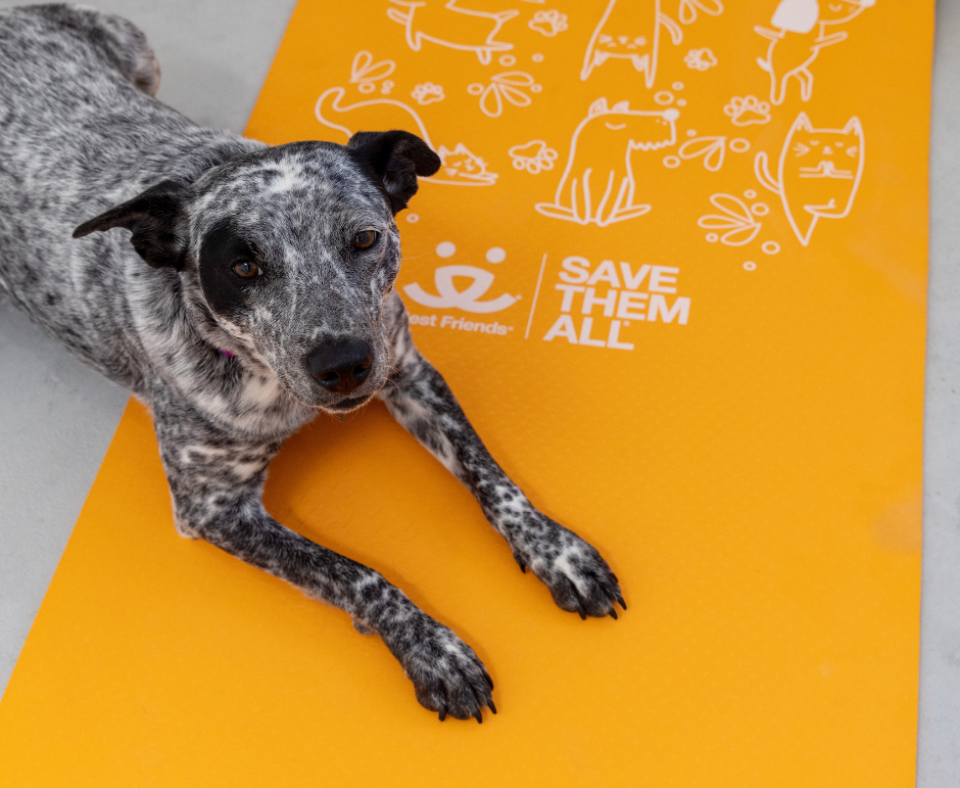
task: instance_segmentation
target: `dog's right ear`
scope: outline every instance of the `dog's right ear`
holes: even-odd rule
[[[151,266],[157,268],[170,267],[181,271],[188,240],[186,204],[192,193],[184,183],[168,180],[153,186],[132,199],[78,226],[73,233],[73,238],[80,238],[96,231],[105,231],[119,226],[132,231],[131,242],[138,254]]]
[[[422,139],[409,132],[394,130],[385,132],[358,132],[351,137],[346,147],[355,160],[370,168],[382,184],[394,215],[407,207],[407,203],[418,190],[417,178],[433,176],[441,167],[441,159]]]

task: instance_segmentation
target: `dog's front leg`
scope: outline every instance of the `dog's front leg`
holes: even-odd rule
[[[400,298],[394,293],[387,302],[385,317],[393,354],[394,371],[380,395],[395,418],[410,432],[473,493],[489,522],[506,540],[522,570],[528,567],[548,586],[556,603],[564,610],[597,617],[610,615],[616,619],[615,602],[626,608],[615,576],[597,550],[574,533],[538,511],[493,459],[469,422],[443,378],[415,347],[410,333],[406,311]]]
[[[348,612],[358,630],[377,632],[414,684],[418,701],[444,719],[448,714],[459,719],[474,717],[480,722],[484,705],[496,712],[491,694],[493,684],[478,656],[455,633],[420,610],[407,596],[374,570],[316,544],[274,520],[263,507],[261,497],[267,466],[280,447],[280,441],[266,444],[241,440],[201,426],[189,418],[156,419],[161,454],[170,484],[178,530],[187,535],[199,537],[250,564],[286,581],[312,596]]]

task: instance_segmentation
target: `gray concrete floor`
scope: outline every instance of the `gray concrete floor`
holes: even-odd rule
[[[924,474],[924,567],[921,648],[921,688],[918,783],[923,788],[960,786],[960,395],[960,178],[960,0],[938,1],[931,160],[931,240]],[[0,302],[0,475],[0,689],[6,683],[127,400],[126,393],[86,369],[21,317],[9,304]],[[294,5],[294,0],[96,0],[97,7],[127,16],[143,27],[164,69],[160,98],[202,124],[242,131]],[[0,8],[21,4],[0,0]]]
[[[81,364],[0,298],[0,463],[0,693],[6,684],[128,399],[127,393]],[[163,68],[159,98],[202,125],[243,131],[296,2],[290,0],[92,0],[99,9],[128,17],[144,30]],[[29,4],[22,1],[0,0],[0,8]]]

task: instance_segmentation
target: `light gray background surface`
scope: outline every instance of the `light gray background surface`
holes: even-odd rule
[[[923,597],[921,627],[921,688],[918,783],[923,788],[960,786],[960,409],[960,113],[960,0],[940,0],[937,4],[937,21],[931,162],[931,242],[925,432]],[[33,327],[7,303],[0,301],[0,656],[0,689],[6,683],[127,401],[126,393],[88,370]],[[164,71],[159,97],[199,123],[242,132],[296,0],[95,0],[98,8],[128,16],[147,33]],[[22,3],[0,0],[0,8]]]

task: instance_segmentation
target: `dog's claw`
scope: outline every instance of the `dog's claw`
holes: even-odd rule
[[[384,640],[400,660],[406,674],[413,682],[417,700],[425,707],[438,714],[441,722],[449,717],[459,720],[468,720],[472,717],[482,723],[482,709],[491,701],[492,683],[484,666],[473,650],[450,630],[421,611],[417,611],[419,636],[413,641],[406,638],[407,630],[401,626],[389,631]],[[402,636],[398,644],[391,636],[398,633]]]
[[[611,607],[609,614],[614,620],[617,620],[618,618],[615,608]]]
[[[617,600],[625,612],[627,610],[627,606],[624,600],[623,600],[622,596],[618,595]]]
[[[495,715],[497,714],[497,710],[494,703],[491,698],[488,702],[488,706],[493,714]]]
[[[589,617],[619,617],[612,609],[618,600],[625,611],[627,606],[623,603],[620,589],[614,574],[597,550],[572,532],[538,512],[552,542],[559,547],[559,555],[536,555],[531,566],[535,575],[547,585],[556,604],[563,610],[576,613],[584,620]]]
[[[527,566],[523,559],[515,555],[514,557],[520,568],[522,573],[526,573]]]

